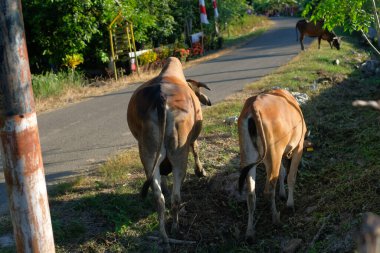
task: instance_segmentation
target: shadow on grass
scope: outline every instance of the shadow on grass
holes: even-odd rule
[[[126,192],[123,186],[119,186],[112,188],[106,186],[101,182],[95,181],[94,186],[75,189],[76,181],[59,184],[50,190],[51,202],[50,200],[53,227],[56,244],[64,248],[70,252],[102,252],[103,249],[119,240],[120,245],[113,245],[114,248],[119,248],[123,250],[124,245],[132,245],[131,250],[135,250],[134,246],[138,245],[139,238],[139,234],[144,233],[144,230],[149,231],[155,228],[157,223],[153,221],[153,224],[139,222],[146,220],[151,221],[156,216],[148,218],[155,212],[153,202],[150,195],[146,200],[142,200],[138,193]],[[137,229],[136,224],[141,227]],[[136,234],[132,233],[136,230]]]

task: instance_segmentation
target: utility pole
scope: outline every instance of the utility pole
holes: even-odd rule
[[[31,77],[26,44],[21,4],[21,0],[0,0],[0,7],[0,114],[0,133],[1,143],[0,147],[4,166],[4,173],[7,189],[9,205],[17,252],[23,252],[54,253],[55,251],[43,164],[31,81]]]

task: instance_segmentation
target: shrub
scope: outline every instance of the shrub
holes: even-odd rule
[[[65,58],[62,59],[64,65],[68,67],[73,70],[80,64],[84,62],[83,56],[80,54],[73,54],[71,55],[66,55]]]
[[[191,50],[191,55],[192,57],[201,55],[203,54],[203,50],[202,46],[200,42],[196,42],[198,43],[193,43]]]
[[[174,56],[180,59],[182,61],[180,62],[185,62],[188,57],[190,54],[190,50],[183,48],[179,48],[181,49],[176,49],[174,52]]]
[[[138,57],[140,65],[142,66],[148,64],[148,63],[152,63],[156,61],[157,59],[157,53],[153,51],[149,51],[144,53]]]
[[[161,47],[156,49],[155,50],[155,51],[157,55],[157,59],[162,61],[163,60],[167,59],[171,54],[172,53],[169,47]]]

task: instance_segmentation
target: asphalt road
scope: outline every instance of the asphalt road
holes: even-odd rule
[[[38,115],[38,121],[46,178],[48,183],[63,177],[73,175],[103,162],[109,157],[137,143],[129,131],[126,120],[126,114],[128,103],[132,93],[139,84],[135,84],[119,91],[105,95],[94,97],[86,101],[47,113]],[[296,42],[295,25],[297,19],[291,18],[274,18],[275,25],[268,31],[239,48],[227,54],[192,67],[185,70],[186,77],[207,83],[212,90],[205,92],[214,104],[222,100],[227,96],[235,92],[241,91],[245,85],[254,81],[272,72],[290,60],[300,52],[300,44]],[[4,176],[0,168],[0,214],[8,211],[5,187]],[[312,40],[305,39],[306,44]]]

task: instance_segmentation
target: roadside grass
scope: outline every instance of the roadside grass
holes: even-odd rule
[[[315,42],[288,64],[271,74],[248,86],[242,93],[236,94],[222,102],[204,109],[204,127],[199,139],[201,160],[210,176],[198,179],[193,173],[193,160],[190,155],[189,169],[182,190],[183,207],[180,214],[180,233],[174,237],[181,240],[196,241],[196,245],[172,245],[172,252],[281,252],[292,239],[302,239],[298,252],[354,252],[356,234],[364,213],[369,211],[380,214],[380,162],[378,158],[380,147],[379,112],[363,108],[355,108],[351,104],[354,99],[374,100],[380,97],[380,77],[364,76],[356,67],[369,56],[368,52],[357,47],[354,40],[347,40],[340,51],[332,50],[324,43],[319,51]],[[145,200],[140,199],[139,192],[145,178],[136,147],[132,148],[109,160],[92,174],[53,186],[49,190],[50,202],[54,234],[58,252],[161,252],[157,243],[147,239],[147,235],[158,236],[158,224],[152,192]],[[295,195],[295,214],[286,210],[285,203],[278,200],[277,205],[281,213],[282,227],[276,227],[271,224],[270,206],[262,194],[265,175],[263,167],[257,170],[257,193],[258,201],[255,216],[257,220],[257,243],[249,245],[243,241],[247,219],[247,207],[244,199],[235,192],[239,168],[239,154],[237,125],[223,122],[226,118],[238,116],[246,98],[258,92],[273,87],[281,87],[305,93],[311,98],[302,107],[307,126],[311,132],[310,139],[314,144],[314,151],[304,153],[302,164],[298,173]],[[171,218],[167,210],[167,227],[170,232]],[[3,234],[9,231],[9,224],[5,219],[6,229],[0,230]],[[341,60],[339,65],[332,64],[335,59]],[[167,207],[170,207],[170,197],[166,197]]]
[[[265,31],[268,25],[271,25],[271,21],[269,21],[266,17],[262,16],[250,15],[246,15],[242,20],[234,22],[226,27],[224,29],[221,34],[224,39],[224,45],[227,46],[236,45],[234,44],[243,42],[254,35],[259,35]]]
[[[86,85],[86,81],[84,76],[81,72],[77,72],[71,73],[64,71],[62,71],[57,73],[49,72],[42,74],[36,75],[32,75],[32,83],[33,91],[35,98],[40,99],[46,98],[50,96],[56,96],[61,94],[65,89],[72,88],[78,88]]]

